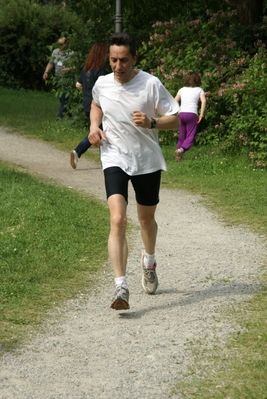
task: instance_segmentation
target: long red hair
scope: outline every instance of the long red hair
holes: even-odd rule
[[[93,45],[89,53],[88,54],[84,64],[83,70],[86,71],[91,71],[94,69],[104,69],[106,63],[107,53],[107,44],[103,42],[104,43],[97,43]]]

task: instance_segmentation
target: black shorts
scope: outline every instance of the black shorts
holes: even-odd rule
[[[134,176],[131,176],[125,173],[121,168],[117,167],[110,167],[106,169],[105,168],[104,172],[106,192],[107,198],[115,194],[121,194],[125,199],[128,204],[128,183],[130,179],[135,192],[136,200],[138,204],[146,206],[153,206],[159,203],[159,193],[161,177],[161,170],[152,173]]]

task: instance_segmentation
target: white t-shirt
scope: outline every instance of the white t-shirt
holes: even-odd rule
[[[198,104],[200,97],[200,95],[204,93],[203,89],[199,87],[184,87],[179,90],[177,94],[181,96],[181,103],[180,112],[189,112],[193,113],[198,114]]]
[[[130,176],[151,173],[159,170],[167,170],[166,164],[160,147],[158,141],[158,130],[145,128],[135,126],[132,119],[133,111],[141,111],[150,117],[156,117],[159,115],[171,115],[176,114],[179,110],[179,105],[171,95],[157,78],[147,73],[140,70],[136,76],[127,83],[121,84],[115,81],[113,73],[99,77],[93,89],[93,101],[100,106],[103,112],[103,118],[102,122],[107,141],[103,141],[103,146],[101,146],[101,160],[103,169],[114,166],[118,166]]]

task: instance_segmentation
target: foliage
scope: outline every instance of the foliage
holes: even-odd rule
[[[225,72],[225,68],[240,50],[237,46],[237,42],[232,39],[231,34],[237,23],[237,13],[233,11],[226,12],[220,11],[215,14],[211,14],[207,11],[208,19],[206,22],[201,19],[180,23],[173,19],[168,22],[158,22],[153,25],[154,32],[147,43],[143,43],[143,47],[140,50],[141,55],[146,54],[141,64],[144,69],[148,70],[159,78],[174,95],[176,91],[175,85],[182,86],[184,76],[190,69],[201,73],[203,82],[207,90],[211,89],[216,83],[220,82],[221,77]]]
[[[45,7],[28,0],[11,0],[8,2],[0,0],[0,84],[4,86],[16,88],[22,87],[26,89],[39,89],[44,88],[44,84],[42,80],[43,71],[47,63],[47,59],[51,54],[47,46],[56,41],[63,32],[70,32],[74,31],[82,35],[83,28],[77,16],[61,9],[59,6],[49,7]]]
[[[188,20],[195,19],[198,15],[203,14],[203,10],[210,9],[215,11],[223,8],[224,6],[220,0],[191,0],[188,7],[188,0],[180,0],[178,8],[176,3],[171,0],[166,0],[163,7],[161,2],[154,0],[141,0],[137,1],[122,1],[122,25],[123,31],[133,33],[138,43],[140,43],[149,37],[150,28],[153,23],[159,20],[163,21],[167,21],[176,16],[183,20]],[[80,0],[76,1],[70,0],[65,1],[67,11],[70,10],[81,18],[85,24],[92,23],[94,27],[92,34],[96,33],[95,41],[99,39],[99,34],[101,31],[105,38],[114,31],[116,8],[116,2],[113,0]],[[49,5],[55,4],[62,5],[62,0],[44,0]],[[40,0],[40,4],[45,2]]]
[[[235,77],[228,80],[227,83],[223,84],[217,95],[217,102],[223,103],[224,109],[224,114],[221,114],[220,123],[214,126],[221,141],[220,148],[225,151],[245,152],[253,162],[259,167],[266,166],[267,162],[267,139],[266,135],[267,127],[266,93],[267,51],[263,46],[249,61],[242,59],[238,60],[239,64],[247,65],[240,74]],[[214,121],[211,115],[211,123],[216,121]]]
[[[69,43],[72,49],[78,52],[78,69],[85,58],[92,44],[98,41],[106,40],[109,35],[114,32],[115,14],[115,0],[82,0],[78,1],[44,0],[35,1],[31,0],[12,0],[8,1],[0,0],[0,84],[8,87],[30,89],[49,89],[52,85],[44,85],[42,78],[44,68],[51,53],[49,48],[58,38],[62,33],[67,34],[70,39]],[[149,37],[150,25],[159,19],[168,20],[173,15],[179,15],[183,20],[192,18],[210,5],[215,9],[220,7],[220,1],[205,0],[201,2],[194,0],[189,9],[185,0],[181,0],[182,7],[177,8],[176,4],[168,0],[164,8],[158,6],[157,2],[142,0],[138,2],[123,2],[123,30],[134,33],[139,43]]]
[[[68,2],[67,10],[68,8],[75,14],[77,14],[89,31],[88,36],[93,42],[105,40],[114,30],[114,19],[115,7],[114,0],[87,0],[85,1],[74,1]]]
[[[216,11],[222,7],[221,1],[207,0],[202,0],[200,1],[196,0],[190,1],[190,7],[188,0],[179,0],[179,7],[177,7],[177,3],[171,0],[166,0],[164,3],[164,7],[155,0],[140,0],[137,2],[126,2],[123,5],[123,24],[125,30],[134,34],[140,46],[143,40],[148,40],[151,33],[150,27],[157,21],[168,21],[173,18],[176,18],[181,21],[189,21],[196,18],[200,15],[204,15],[206,8],[211,8]]]
[[[267,125],[264,89],[266,85],[266,53],[265,42],[267,34],[267,22],[265,18],[261,25],[246,28],[240,27],[237,20],[237,14],[234,10],[225,12],[221,10],[216,13],[207,12],[207,18],[199,19],[185,23],[180,23],[173,19],[168,22],[158,22],[153,25],[154,32],[140,50],[141,56],[141,67],[160,78],[172,95],[176,94],[179,88],[183,86],[184,75],[190,70],[198,71],[202,77],[202,86],[206,92],[207,102],[206,118],[200,126],[196,141],[197,145],[217,145],[221,150],[236,153],[246,152],[253,164],[261,167],[266,166],[267,158],[266,131]],[[160,139],[163,144],[175,144],[177,137],[177,133],[161,132]]]
[[[264,109],[265,62],[266,54],[267,22],[266,17],[261,24],[245,27],[240,25],[237,11],[224,8],[220,1],[204,1],[190,0],[190,7],[182,0],[179,8],[168,0],[163,10],[156,2],[141,0],[137,2],[123,2],[123,30],[135,33],[139,47],[139,66],[159,77],[173,96],[182,85],[185,73],[190,70],[198,71],[202,77],[202,84],[208,99],[205,119],[201,122],[196,140],[197,145],[216,145],[223,151],[230,151],[234,153],[246,153],[253,164],[264,166],[267,160],[265,133],[266,125],[266,115]],[[64,10],[61,1],[50,1],[12,0],[8,2],[0,0],[0,84],[9,87],[52,90],[58,98],[63,91],[68,94],[70,111],[74,120],[82,127],[84,123],[81,95],[75,88],[75,81],[79,75],[88,52],[95,41],[105,40],[113,32],[115,7],[114,0],[67,1]],[[60,34],[66,34],[74,54],[70,64],[76,68],[72,76],[59,82],[52,77],[45,85],[42,79],[43,71]],[[160,132],[160,141],[164,144],[176,144],[177,132]]]

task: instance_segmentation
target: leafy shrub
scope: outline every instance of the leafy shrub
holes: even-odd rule
[[[205,121],[200,124],[196,138],[196,145],[211,145],[216,146],[222,151],[230,151],[234,153],[246,153],[254,165],[262,167],[267,165],[267,146],[266,133],[267,129],[266,98],[266,58],[267,54],[265,46],[267,34],[267,22],[265,18],[262,24],[244,29],[239,26],[236,11],[220,11],[216,13],[207,12],[207,17],[186,23],[180,23],[175,20],[168,22],[158,22],[153,25],[154,32],[140,50],[142,56],[141,67],[159,77],[174,97],[183,83],[184,75],[191,70],[199,72],[202,78],[202,85],[207,95],[207,107],[205,115]],[[160,132],[160,141],[164,144],[175,144],[177,140],[177,134],[173,132]],[[250,40],[244,40],[248,35]]]
[[[246,152],[251,160],[255,162],[258,167],[266,166],[267,160],[267,139],[266,135],[267,129],[266,88],[267,82],[267,51],[263,46],[250,60],[247,66],[240,75],[236,75],[235,79],[231,79],[225,84],[222,94],[223,100],[227,106],[227,117],[224,117],[219,129],[227,133],[225,140],[221,144],[221,149],[239,152]]]
[[[4,0],[0,0],[0,85],[8,87],[30,89],[41,89],[45,88],[42,77],[48,58],[51,54],[48,46],[57,41],[58,37],[64,32],[79,32],[82,36],[83,25],[79,19],[74,15],[58,6],[44,6],[29,0],[11,0],[7,2]]]

